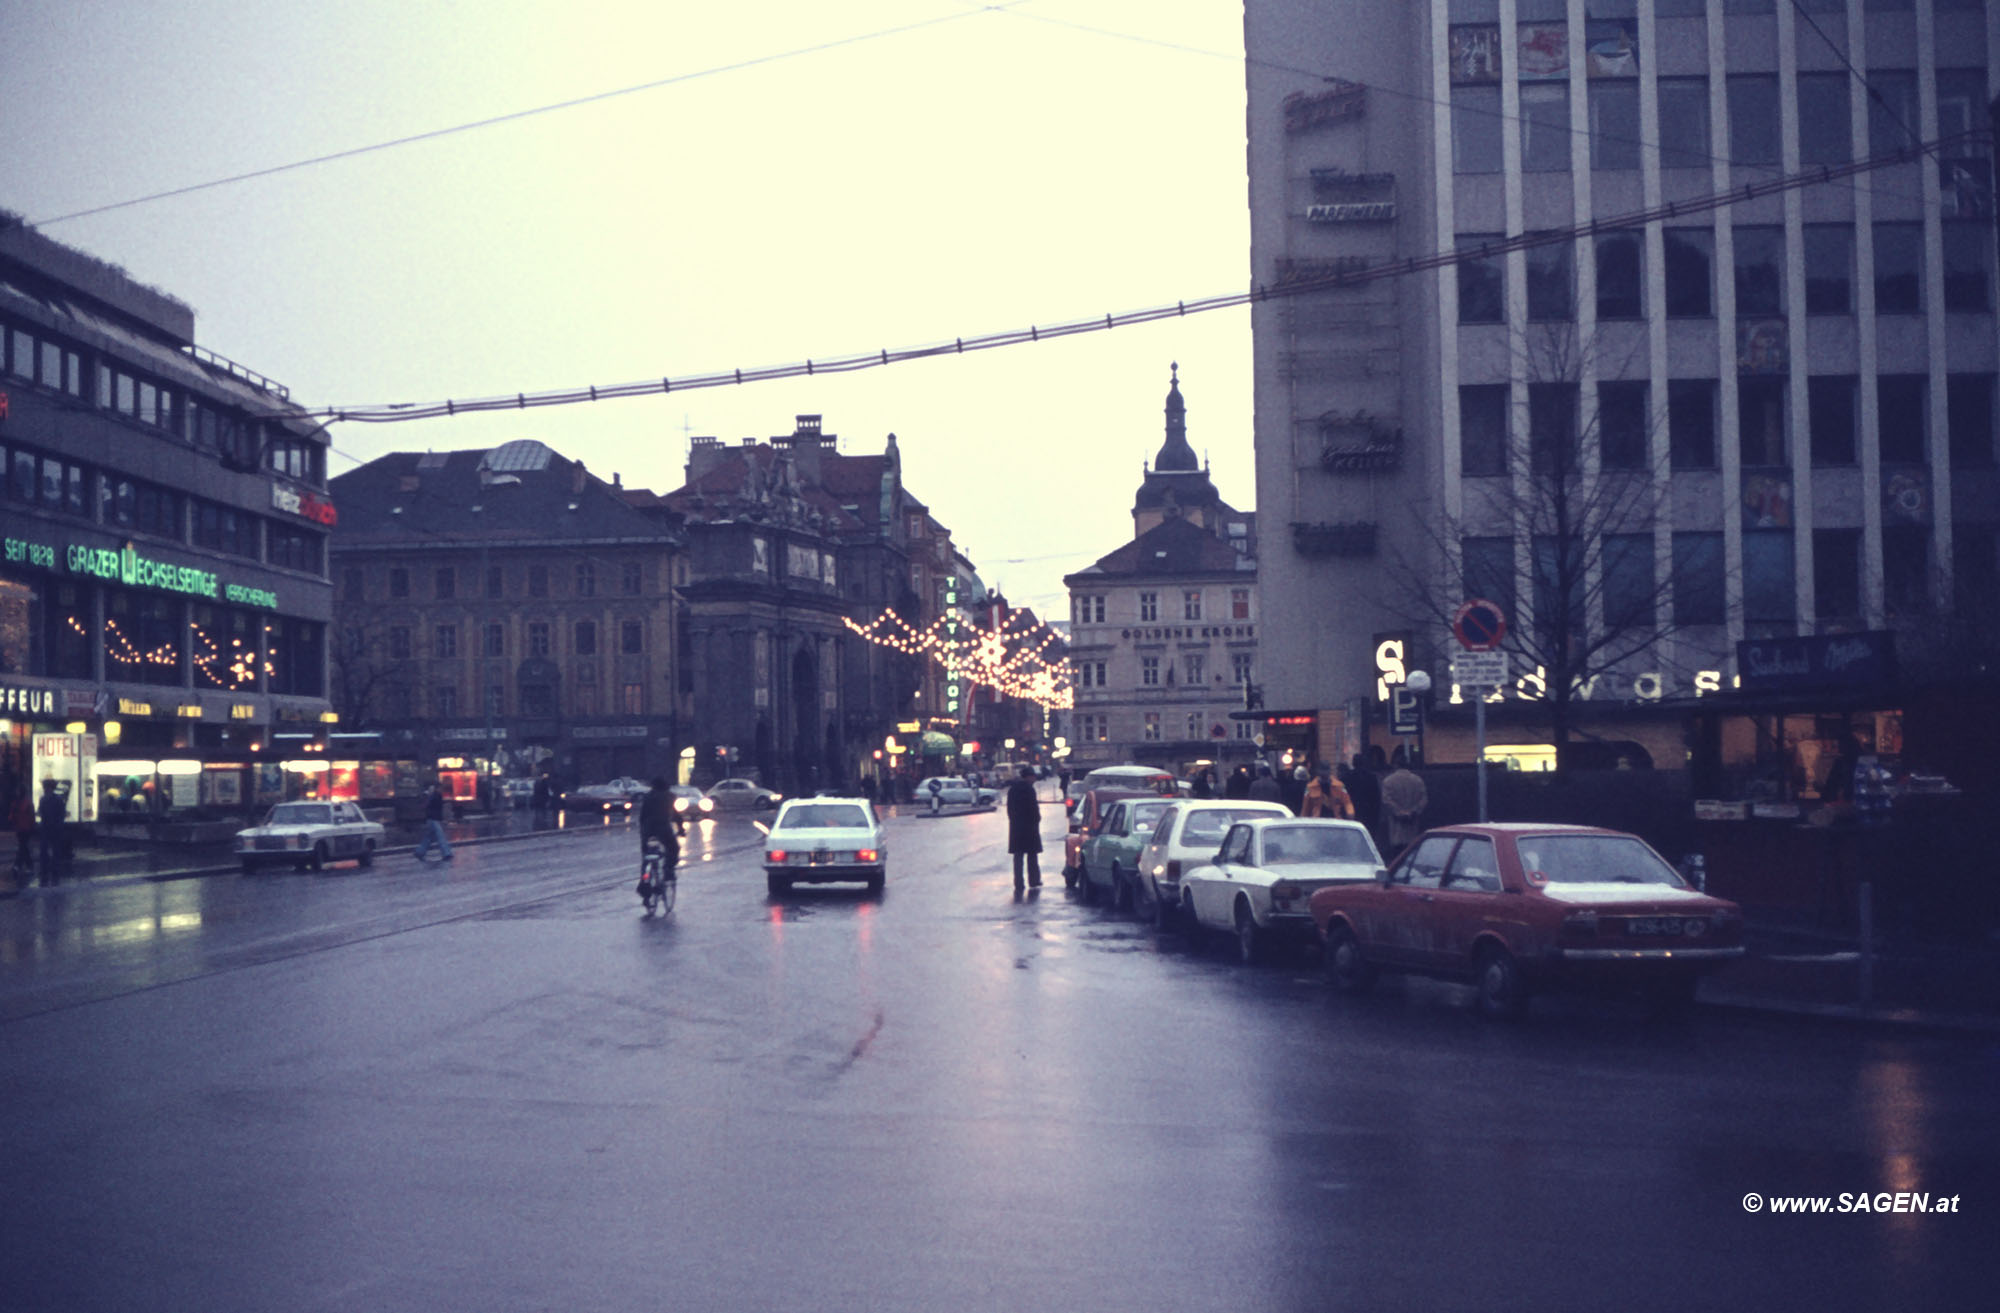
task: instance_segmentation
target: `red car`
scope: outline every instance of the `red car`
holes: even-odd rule
[[[1518,1015],[1535,989],[1574,988],[1636,991],[1664,1008],[1692,1003],[1699,974],[1742,954],[1742,916],[1736,904],[1695,891],[1646,842],[1631,834],[1584,826],[1508,823],[1443,827],[1427,832],[1373,882],[1332,885],[1315,892],[1308,907],[1324,945],[1327,976],[1338,989],[1365,990],[1380,970],[1398,971],[1464,981],[1477,987],[1480,1009],[1491,1016]]]

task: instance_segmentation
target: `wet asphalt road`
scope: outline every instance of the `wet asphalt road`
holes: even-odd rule
[[[1990,1307],[2000,1192],[2000,1051],[1989,1041],[1716,1016],[1659,1026],[1615,1005],[1551,1003],[1518,1026],[1483,1024],[1453,987],[1391,984],[1365,1000],[1332,999],[1304,957],[1260,970],[1074,902],[1055,874],[1038,900],[1012,900],[1000,815],[894,821],[887,894],[827,886],[767,900],[750,825],[734,818],[693,839],[673,917],[644,920],[631,889],[636,841],[622,828],[463,848],[449,867],[387,856],[376,867],[65,890],[0,905],[0,1309],[100,1310],[1754,1308]],[[1742,1196],[1887,1191],[1961,1196],[1958,1215],[1746,1214]]]

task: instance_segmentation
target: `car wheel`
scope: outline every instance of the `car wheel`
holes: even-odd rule
[[[1475,977],[1480,1011],[1488,1017],[1511,1020],[1521,1016],[1527,1004],[1527,991],[1517,964],[1511,954],[1494,945],[1482,950],[1476,962]]]
[[[1172,928],[1175,918],[1175,906],[1167,902],[1157,884],[1149,882],[1152,895],[1151,908],[1151,918],[1157,928],[1164,930]]]
[[[373,866],[375,853],[375,844],[373,840],[366,840],[358,857],[358,865],[365,868]]]
[[[867,881],[867,888],[870,894],[879,895],[883,892],[885,885],[885,873],[878,871],[870,876]]]
[[[1099,900],[1099,890],[1090,878],[1087,867],[1079,867],[1076,884],[1081,902],[1087,905],[1095,905]]]
[[[1111,866],[1109,876],[1109,887],[1105,895],[1105,901],[1109,909],[1115,912],[1121,910],[1129,912],[1133,909],[1134,891],[1118,864],[1114,861]]]
[[[1239,899],[1235,906],[1234,915],[1235,938],[1240,962],[1247,966],[1261,965],[1267,957],[1266,933],[1257,924],[1247,902]]]
[[[1365,960],[1353,931],[1345,925],[1337,925],[1329,931],[1324,952],[1324,968],[1330,984],[1342,993],[1357,994],[1367,991],[1377,979],[1376,969]]]
[[[788,896],[791,891],[791,881],[781,876],[767,874],[767,892],[770,897],[777,898]]]
[[[317,872],[323,870],[329,861],[329,853],[327,844],[323,841],[315,844],[309,868]]]

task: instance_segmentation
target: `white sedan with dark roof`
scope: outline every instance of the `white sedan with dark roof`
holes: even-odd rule
[[[333,860],[353,858],[363,867],[372,865],[376,852],[383,846],[385,831],[380,823],[368,820],[357,803],[301,801],[275,804],[262,824],[237,832],[234,849],[246,874],[263,865],[286,863],[298,869],[321,869]]]
[[[1317,937],[1308,902],[1317,890],[1335,884],[1373,882],[1384,863],[1366,828],[1351,820],[1274,818],[1242,821],[1231,826],[1214,860],[1186,872],[1181,879],[1184,906],[1191,909],[1197,930],[1223,930],[1234,935],[1242,961],[1257,963],[1274,940],[1314,941]]]

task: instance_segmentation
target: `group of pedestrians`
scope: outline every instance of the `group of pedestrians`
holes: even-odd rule
[[[16,889],[35,883],[46,886],[56,884],[70,864],[71,856],[67,823],[68,809],[66,796],[53,779],[43,779],[40,800],[33,799],[25,784],[15,790],[14,796],[7,806],[8,823],[15,836],[16,846],[11,872]]]
[[[1359,820],[1374,836],[1385,855],[1392,856],[1419,835],[1429,800],[1425,783],[1400,752],[1392,762],[1379,745],[1353,757],[1351,764],[1335,771],[1330,763],[1316,760],[1280,775],[1267,763],[1239,766],[1218,786],[1213,769],[1205,767],[1190,781],[1193,798],[1247,799],[1282,803],[1300,816]]]

